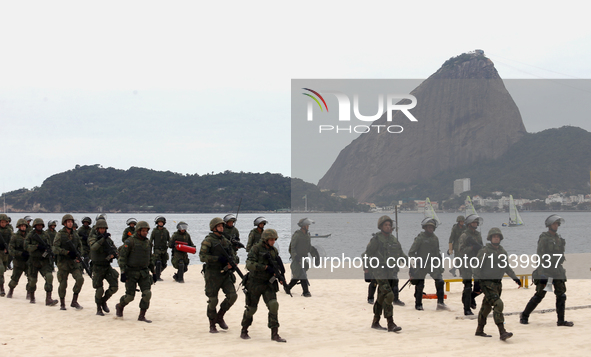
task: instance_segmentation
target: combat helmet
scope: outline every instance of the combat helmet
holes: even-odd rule
[[[145,221],[139,221],[136,226],[135,228],[138,232],[142,230],[140,229],[147,228],[149,231],[150,227],[149,224]]]
[[[224,223],[223,219],[219,217],[216,217],[212,219],[209,224],[210,230],[213,232],[216,226]]]
[[[561,225],[565,223],[565,220],[561,217],[555,214],[551,214],[545,221],[545,225],[546,227],[550,227],[551,225],[557,221],[559,222],[559,225]]]
[[[36,227],[37,225],[41,224],[44,229],[45,225],[43,219],[39,218],[35,218],[33,222],[32,227]]]
[[[21,226],[21,225],[25,225],[25,226],[27,225],[27,221],[25,219],[21,218],[19,219],[18,220],[16,226],[17,228]]]
[[[74,219],[72,215],[71,214],[67,214],[62,217],[62,225],[66,226],[65,225],[67,220],[72,220],[73,223],[74,221]]]
[[[478,225],[482,225],[484,221],[484,219],[476,214],[471,214],[466,217],[465,222],[466,225],[470,225],[472,223],[476,221],[478,222]]]
[[[57,226],[57,220],[50,220],[48,223],[48,227],[55,226],[53,227]]]
[[[32,220],[31,216],[28,215],[23,218],[26,222],[28,222]]]
[[[505,239],[500,229],[496,227],[494,227],[490,229],[488,233],[487,238],[488,241],[492,241],[492,236],[496,234],[500,235],[501,240]]]
[[[90,217],[84,217],[81,222],[84,224],[86,222],[90,223],[89,224],[89,225],[92,224],[92,221]]]
[[[382,230],[381,229],[382,225],[389,220],[393,227],[394,226],[394,222],[393,221],[389,216],[385,215],[383,216],[381,216],[378,220],[378,225],[377,223],[378,229]]]
[[[165,217],[161,216],[157,216],[154,221],[156,225],[159,222],[163,222],[164,225],[166,225],[166,221]]]
[[[459,215],[456,220],[456,222],[465,222],[465,217],[463,215]]]
[[[423,219],[421,223],[421,227],[424,228],[429,225],[434,227],[435,230],[438,227],[439,223],[435,218],[427,217]]]
[[[297,224],[298,224],[299,228],[300,227],[308,226],[315,223],[313,220],[307,218],[303,218],[299,220]]]
[[[0,221],[4,221],[2,220],[9,222],[9,217],[5,214],[0,214]]]
[[[185,230],[185,232],[188,228],[188,224],[186,222],[182,221],[180,221],[177,225],[176,227],[178,231]]]
[[[270,239],[278,239],[278,235],[276,230],[274,229],[265,229],[263,232],[261,237],[262,241],[266,241],[265,242]]]
[[[235,215],[233,214],[228,214],[224,216],[223,220],[226,224],[229,221],[233,220],[235,223],[237,220],[237,219]]]
[[[106,220],[102,220],[102,219],[98,221],[97,221],[95,225],[95,227],[98,231],[99,228],[104,228],[108,229],[108,225]]]
[[[254,226],[258,226],[261,222],[262,223],[268,224],[268,221],[264,218],[266,217],[260,216],[255,219],[253,223],[254,223]]]
[[[136,224],[137,226],[138,223],[137,219],[133,218],[129,218],[126,222],[126,223],[128,226],[133,223],[134,224]],[[139,227],[135,227],[137,228]]]
[[[107,219],[107,215],[103,213],[99,214],[98,214],[95,219],[95,221],[101,220],[101,219],[105,220]]]

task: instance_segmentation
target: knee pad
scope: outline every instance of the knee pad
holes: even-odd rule
[[[388,305],[393,303],[394,299],[394,293],[391,291],[385,295],[384,298],[384,305]]]
[[[215,297],[209,297],[208,304],[209,306],[216,307],[219,301],[217,296]]]
[[[238,297],[236,293],[231,293],[233,294],[228,294],[227,299],[228,299],[228,303],[231,305],[235,303],[237,299],[237,297]]]
[[[253,316],[256,312],[258,308],[257,306],[246,306],[246,311],[249,316]]]
[[[151,294],[152,296],[151,290],[146,290],[142,292],[142,299],[145,300],[150,300],[151,298]]]
[[[269,309],[269,313],[276,315],[277,315],[279,306],[278,301],[275,299],[273,299],[269,301],[267,305]]]

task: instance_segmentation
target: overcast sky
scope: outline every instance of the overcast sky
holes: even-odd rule
[[[452,2],[332,1],[264,2],[130,1],[70,2],[3,2],[0,6],[0,131],[0,147],[3,157],[1,191],[40,186],[46,177],[81,165],[96,164],[124,169],[134,166],[185,173],[219,172],[226,170],[290,174],[290,79],[295,78],[427,78],[450,57],[479,48],[493,61],[502,78],[591,78],[591,55],[589,19],[580,2],[561,1],[558,6],[544,6],[539,2]],[[590,130],[587,118],[572,118],[570,123]],[[528,131],[539,131],[545,127],[524,120]]]

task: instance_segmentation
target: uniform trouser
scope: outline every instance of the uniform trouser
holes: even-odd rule
[[[377,280],[373,279],[372,278],[368,285],[368,299],[373,299],[377,288]]]
[[[433,278],[435,282],[436,292],[438,303],[443,303],[444,293],[443,288],[445,283],[442,277],[441,272],[437,271],[433,272],[424,271],[422,272],[416,272],[411,281],[411,284],[415,285],[415,306],[422,306],[422,301],[424,288],[424,284],[425,278],[427,274]]]
[[[218,302],[218,295],[220,288],[225,295],[225,298],[220,305],[220,310],[228,311],[238,298],[234,284],[236,280],[234,274],[230,272],[220,273],[218,269],[213,268],[205,270],[204,274],[205,278],[205,293],[208,298],[207,315],[210,320],[217,318],[217,312],[216,310]]]
[[[37,284],[39,272],[45,280],[44,290],[47,292],[53,292],[53,263],[48,259],[36,259],[30,261],[29,270],[29,276],[27,287],[27,291],[34,292],[36,291]]]
[[[300,258],[296,258],[290,265],[290,269],[292,274],[292,278],[290,282],[290,286],[295,286],[299,280],[300,281],[304,292],[305,293],[309,291],[308,286],[309,285],[307,277],[307,267],[303,267],[297,260]]]
[[[487,281],[485,280],[480,282],[480,287],[484,295],[481,308],[478,315],[478,325],[482,326],[486,325],[486,320],[492,309],[494,321],[496,325],[504,323],[504,316],[503,314],[504,304],[501,299],[502,285],[501,281]]]
[[[159,260],[161,263],[161,271],[162,271],[167,267],[167,263],[169,259],[169,255],[167,250],[166,248],[162,249],[156,249],[155,247],[154,251],[153,260],[154,267]],[[185,266],[188,266],[188,256],[186,261]]]
[[[472,271],[469,267],[467,268],[461,268],[460,270],[463,281],[464,288],[462,294],[462,301],[465,311],[469,311],[473,302],[475,298],[479,293],[475,292],[473,288],[472,279]]]
[[[553,290],[556,297],[556,310],[557,314],[558,322],[563,322],[565,314],[566,290],[566,280],[558,279],[553,279]],[[545,284],[541,284],[538,279],[534,281],[536,288],[536,292],[530,300],[527,305],[525,310],[521,316],[527,319],[530,314],[543,299],[546,294],[545,288]]]
[[[68,281],[68,276],[71,274],[75,281],[73,289],[73,294],[79,294],[81,290],[84,280],[81,270],[80,263],[76,263],[72,260],[66,258],[57,264],[58,266],[57,278],[59,282],[58,292],[59,298],[65,298]]]
[[[172,260],[172,264],[175,269],[179,269],[179,263],[183,262],[184,263],[185,271],[189,270],[188,269],[189,261],[188,255],[186,252],[174,251]]]
[[[8,254],[2,251],[0,254],[0,284],[4,284],[5,282],[4,278],[4,274],[8,265],[7,260],[8,262]]]
[[[27,275],[26,270],[27,272],[27,262],[19,258],[17,258],[13,260],[13,270],[10,283],[8,284],[9,288],[13,289],[17,286],[19,281],[22,274],[25,273],[25,277]]]
[[[393,316],[393,302],[395,299],[395,295],[394,290],[398,291],[398,280],[390,279],[377,279],[378,289],[378,295],[373,307],[374,316],[380,317],[383,311],[384,318],[388,318]]]
[[[141,310],[146,310],[149,308],[151,296],[151,286],[153,283],[152,277],[148,268],[137,270],[131,270],[129,269],[125,271],[127,279],[125,283],[126,293],[120,298],[120,304],[124,307],[134,300],[136,291],[136,287],[138,285],[142,295],[139,306]]]
[[[247,291],[245,295],[245,302],[246,304],[241,325],[245,328],[251,325],[253,321],[253,317],[256,312],[261,295],[268,309],[268,328],[278,328],[280,325],[278,321],[278,311],[279,305],[277,300],[276,293],[278,290],[278,286],[277,282],[272,284],[265,280],[256,280],[250,279],[247,283]]]
[[[93,272],[92,280],[93,288],[96,289],[95,296],[95,303],[100,306],[103,302],[103,297],[105,301],[107,300],[118,291],[118,283],[119,273],[115,270],[109,265],[98,265],[93,263],[92,274]],[[103,281],[106,280],[109,285],[109,287],[105,293],[103,286]]]

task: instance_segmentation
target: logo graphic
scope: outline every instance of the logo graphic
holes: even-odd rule
[[[324,104],[325,108],[328,113],[328,109],[325,101],[323,97],[317,92],[311,89],[305,88],[301,88],[303,89],[311,92],[321,99]],[[319,101],[313,96],[307,93],[302,93],[302,94],[311,98],[318,104],[319,108],[323,111],[322,107]],[[312,115],[312,105],[310,101],[308,104],[308,117],[310,118]]]

